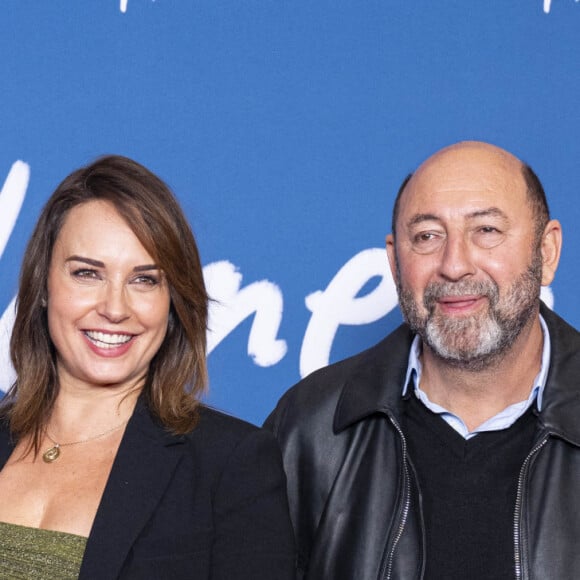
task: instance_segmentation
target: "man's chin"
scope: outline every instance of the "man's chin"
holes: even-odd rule
[[[459,360],[455,359],[444,359],[447,366],[463,371],[477,373],[493,367],[502,358],[499,352],[491,353],[486,355],[468,359],[463,359]]]
[[[479,317],[469,317],[469,319],[455,319],[439,325],[436,321],[430,321],[425,328],[423,339],[430,348],[438,357],[455,366],[467,366],[480,368],[496,360],[501,351],[502,333],[498,325],[491,322],[488,318],[483,320]]]

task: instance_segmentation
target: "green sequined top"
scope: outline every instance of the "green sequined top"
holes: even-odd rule
[[[23,526],[0,522],[0,578],[4,580],[55,580],[77,580],[86,545],[87,538],[72,534]]]

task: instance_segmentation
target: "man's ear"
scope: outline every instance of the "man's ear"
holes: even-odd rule
[[[397,284],[397,273],[396,258],[395,239],[392,233],[386,236],[386,247],[387,255],[393,279]]]
[[[558,265],[560,257],[562,244],[562,230],[559,221],[555,220],[550,220],[546,226],[542,235],[541,245],[542,267],[542,285],[547,286],[553,281]]]

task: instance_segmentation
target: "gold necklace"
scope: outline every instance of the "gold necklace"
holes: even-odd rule
[[[47,429],[44,431],[47,437],[54,445],[48,449],[43,453],[42,458],[45,463],[51,463],[57,460],[61,454],[60,447],[70,446],[84,443],[101,438],[123,427],[128,422],[128,418],[121,423],[103,432],[93,436],[83,439],[71,442],[63,443],[59,443],[49,434]]]

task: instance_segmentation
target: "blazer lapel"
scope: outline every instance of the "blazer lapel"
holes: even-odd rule
[[[0,469],[2,469],[6,463],[14,449],[15,445],[12,439],[6,422],[2,421],[0,424]]]
[[[93,580],[97,578],[117,578],[132,545],[149,518],[172,477],[175,469],[184,452],[184,437],[172,435],[155,423],[140,399],[124,434],[99,506],[87,544],[78,580]]]

